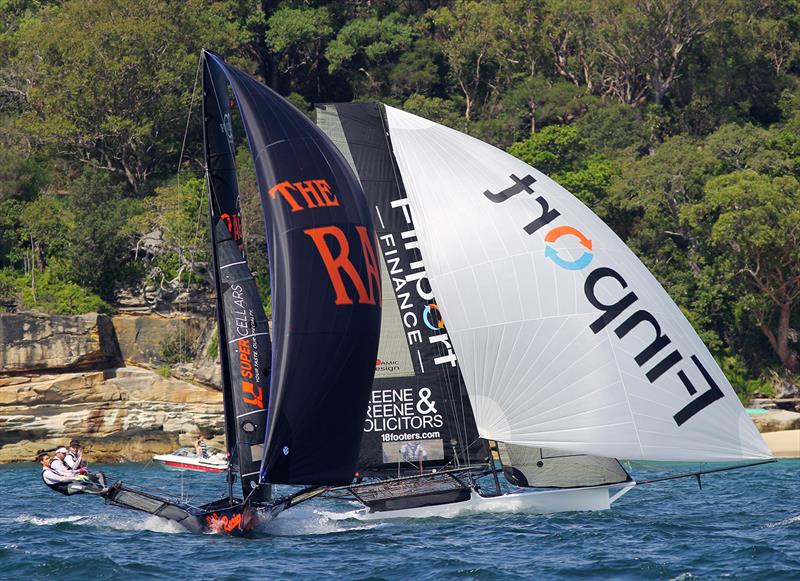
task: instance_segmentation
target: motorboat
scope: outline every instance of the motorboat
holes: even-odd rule
[[[162,454],[153,456],[153,460],[161,463],[165,468],[173,470],[192,470],[219,473],[228,470],[228,464],[226,453],[222,450],[218,448],[208,447],[208,457],[202,457],[198,456],[194,448],[187,447],[183,447],[169,454]]]

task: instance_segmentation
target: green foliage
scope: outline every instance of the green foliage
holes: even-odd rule
[[[215,360],[219,355],[219,341],[218,332],[216,328],[215,328],[210,339],[208,347],[206,351],[206,357],[210,359]]]
[[[68,280],[66,276],[67,265],[61,264],[54,267],[49,267],[42,273],[21,276],[16,279],[16,289],[21,300],[22,306],[29,309],[50,313],[65,315],[74,315],[92,312],[106,313],[111,312],[111,306],[99,296]]]
[[[792,365],[800,316],[793,289],[798,287],[795,231],[800,155],[800,45],[797,2],[748,3],[743,0],[632,3],[621,0],[521,0],[426,2],[294,2],[79,0],[0,0],[0,293],[55,312],[91,310],[99,296],[111,299],[116,283],[177,281],[182,285],[206,285],[210,255],[203,179],[175,180],[200,46],[210,48],[266,82],[307,114],[311,103],[375,98],[506,148],[552,177],[588,204],[618,232],[668,289],[742,394],[768,390],[764,367]],[[269,274],[258,190],[249,151],[237,155],[246,254],[269,312]],[[202,134],[196,95],[181,171],[198,177],[202,169]],[[156,250],[140,244],[152,232]]]
[[[104,298],[112,297],[115,283],[128,280],[133,272],[131,268],[131,251],[136,232],[136,223],[134,219],[144,211],[143,203],[139,200],[123,197],[121,185],[113,181],[108,173],[89,169],[72,185],[71,202],[75,218],[75,224],[70,237],[70,248],[68,254],[73,269],[72,278]]]
[[[167,365],[174,365],[191,360],[194,356],[194,352],[187,339],[186,332],[179,326],[179,331],[161,341],[159,346],[158,353],[159,359]]]
[[[394,13],[383,19],[372,17],[350,21],[341,28],[326,50],[325,55],[329,62],[328,68],[331,73],[343,72],[356,89],[357,94],[379,94],[380,88],[388,84],[388,72],[383,68],[389,60],[394,58],[412,42],[412,29],[403,20],[400,14]]]
[[[167,365],[163,365],[158,367],[155,371],[158,375],[166,379],[170,378],[171,376],[171,371],[169,366]]]
[[[523,141],[515,143],[508,149],[509,153],[535,167],[560,183],[590,207],[597,208],[599,204],[606,196],[613,177],[620,172],[614,163],[600,154],[591,154],[588,144],[584,139],[580,138],[576,127],[552,125],[544,128]]]
[[[231,29],[215,10],[209,10],[201,0],[173,3],[130,0],[80,0],[56,5],[22,21],[16,41],[17,53],[11,65],[15,71],[25,71],[30,79],[27,99],[31,107],[22,115],[28,131],[56,155],[63,155],[119,174],[135,192],[141,190],[149,177],[165,161],[174,162],[180,144],[176,137],[182,132],[199,51],[204,46],[226,47],[225,34]]]

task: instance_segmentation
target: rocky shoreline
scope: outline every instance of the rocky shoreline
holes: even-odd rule
[[[70,317],[29,312],[0,314],[0,463],[32,460],[39,450],[56,448],[74,438],[80,438],[92,462],[149,461],[154,454],[164,453],[192,443],[201,432],[215,445],[224,445],[223,411],[213,318],[207,313],[123,313],[116,315],[90,314]],[[800,457],[800,414],[796,410],[775,408],[752,417],[777,457]],[[759,400],[758,407],[775,405],[768,400]]]
[[[172,451],[182,445],[191,445],[199,433],[204,433],[215,445],[224,442],[222,395],[218,388],[219,372],[215,354],[210,354],[214,321],[206,315],[181,313],[164,314],[146,313],[111,316],[94,314],[69,317],[29,312],[0,313],[0,463],[31,460],[39,450],[53,448],[75,438],[81,439],[92,462],[147,461],[155,454]]]

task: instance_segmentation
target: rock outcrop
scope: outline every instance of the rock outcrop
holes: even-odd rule
[[[78,316],[62,316],[27,312],[23,313],[0,313],[0,372],[8,373],[64,369],[77,369],[112,365],[119,362],[120,355],[111,318],[102,314],[90,314]]]
[[[129,367],[101,371],[35,376],[17,376],[0,378],[0,462],[32,459],[37,451],[63,445],[74,437],[79,437],[84,443],[90,458],[95,461],[149,460],[154,453],[172,451],[180,445],[190,445],[199,432],[221,437],[224,431],[221,392],[175,379],[162,377],[150,370]]]
[[[796,430],[800,429],[800,413],[786,410],[771,410],[765,413],[753,416],[753,420],[760,432],[765,433],[787,430]]]

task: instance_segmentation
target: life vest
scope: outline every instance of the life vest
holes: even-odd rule
[[[42,481],[50,488],[55,491],[68,496],[70,495],[69,488],[69,482],[61,482],[53,484],[49,483],[45,480],[44,475],[47,470],[53,470],[50,468],[43,468],[41,474]]]

